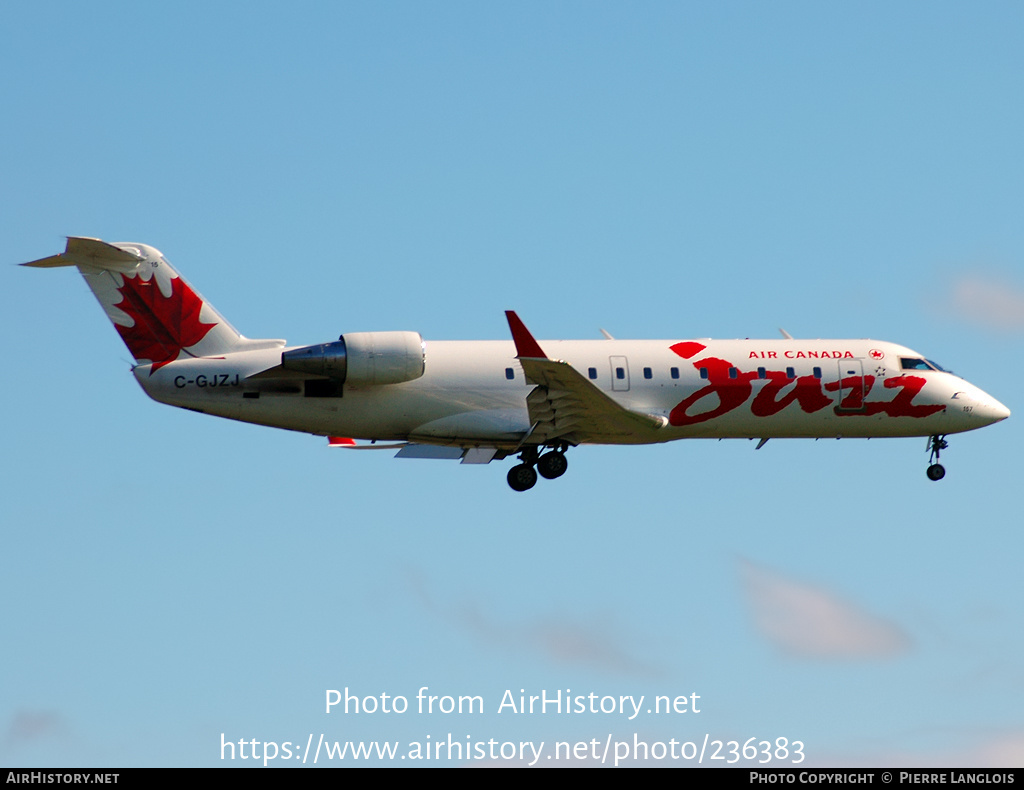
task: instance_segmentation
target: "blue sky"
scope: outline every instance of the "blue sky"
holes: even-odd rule
[[[315,344],[352,330],[413,329],[429,339],[506,338],[503,310],[515,308],[538,337],[726,337],[875,337],[905,344],[955,370],[1021,414],[1024,275],[1021,10],[1018,4],[612,3],[174,3],[6,3],[0,11],[0,261],[0,316],[6,340],[0,511],[5,570],[0,579],[0,763],[28,765],[220,765],[220,740],[357,739],[581,740],[614,738],[803,740],[808,764],[1024,764],[1021,555],[1018,477],[1019,418],[951,440],[945,481],[927,481],[924,440],[725,442],[573,450],[567,476],[520,496],[506,487],[506,464],[472,467],[326,450],[322,439],[221,421],[156,405],[131,380],[127,352],[74,271],[29,271],[12,265],[59,252],[66,234],[154,244],[244,335]],[[504,692],[572,689],[574,694],[702,696],[700,715],[508,715],[495,712]],[[483,696],[488,709],[473,716],[324,714],[326,689],[414,697],[422,685],[439,694]]]

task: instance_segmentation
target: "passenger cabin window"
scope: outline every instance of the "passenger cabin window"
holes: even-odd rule
[[[510,380],[514,380],[514,372],[513,368],[509,367],[505,369],[505,375],[506,379]]]
[[[699,369],[700,373],[700,377],[703,379],[708,379],[708,370],[706,367],[702,367]]]
[[[643,370],[643,375],[645,379],[652,379],[653,374],[651,367],[644,367]]]
[[[786,370],[786,376],[791,379],[795,378],[795,368],[791,367],[787,367]]]
[[[732,379],[736,379],[738,376],[738,369],[734,367],[730,367],[729,370],[729,377]]]
[[[589,379],[593,380],[597,380],[597,368],[593,367],[588,367],[588,373]]]
[[[678,367],[672,367],[670,370],[670,375],[672,379],[679,379],[679,371]]]
[[[767,378],[767,373],[765,367],[758,367],[757,371],[759,379],[763,379]]]
[[[817,380],[822,378],[822,369],[819,367],[814,367],[812,372],[814,376]]]

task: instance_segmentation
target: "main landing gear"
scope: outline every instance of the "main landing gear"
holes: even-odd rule
[[[941,450],[948,449],[948,443],[943,436],[934,435],[929,438],[927,448],[930,454],[929,465],[926,472],[929,479],[933,481],[941,480],[945,475],[945,468],[938,462]]]
[[[538,473],[546,479],[555,479],[564,474],[568,466],[565,454],[567,446],[563,444],[538,456],[538,447],[526,447],[520,455],[521,463],[511,468],[508,473],[507,480],[509,485],[513,490],[522,492],[530,489],[536,484]]]

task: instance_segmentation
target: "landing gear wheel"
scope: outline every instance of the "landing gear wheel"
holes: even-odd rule
[[[510,469],[507,476],[507,481],[509,485],[513,490],[521,492],[528,490],[536,484],[537,478],[537,472],[531,465],[525,463],[514,466]]]
[[[941,480],[945,474],[945,468],[940,464],[936,463],[931,465],[927,469],[927,475],[930,480],[935,481]]]
[[[563,475],[567,469],[567,460],[564,453],[557,450],[543,454],[537,461],[537,470],[541,476],[547,479],[554,479]]]

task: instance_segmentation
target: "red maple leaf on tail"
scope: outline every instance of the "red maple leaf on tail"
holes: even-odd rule
[[[126,277],[118,290],[123,299],[115,305],[132,318],[135,324],[130,327],[115,325],[124,342],[136,360],[149,359],[153,364],[151,373],[176,359],[181,351],[201,341],[216,324],[200,322],[199,316],[203,302],[187,284],[178,277],[170,279],[171,295],[165,297],[161,291],[155,276],[147,281],[137,277]]]

